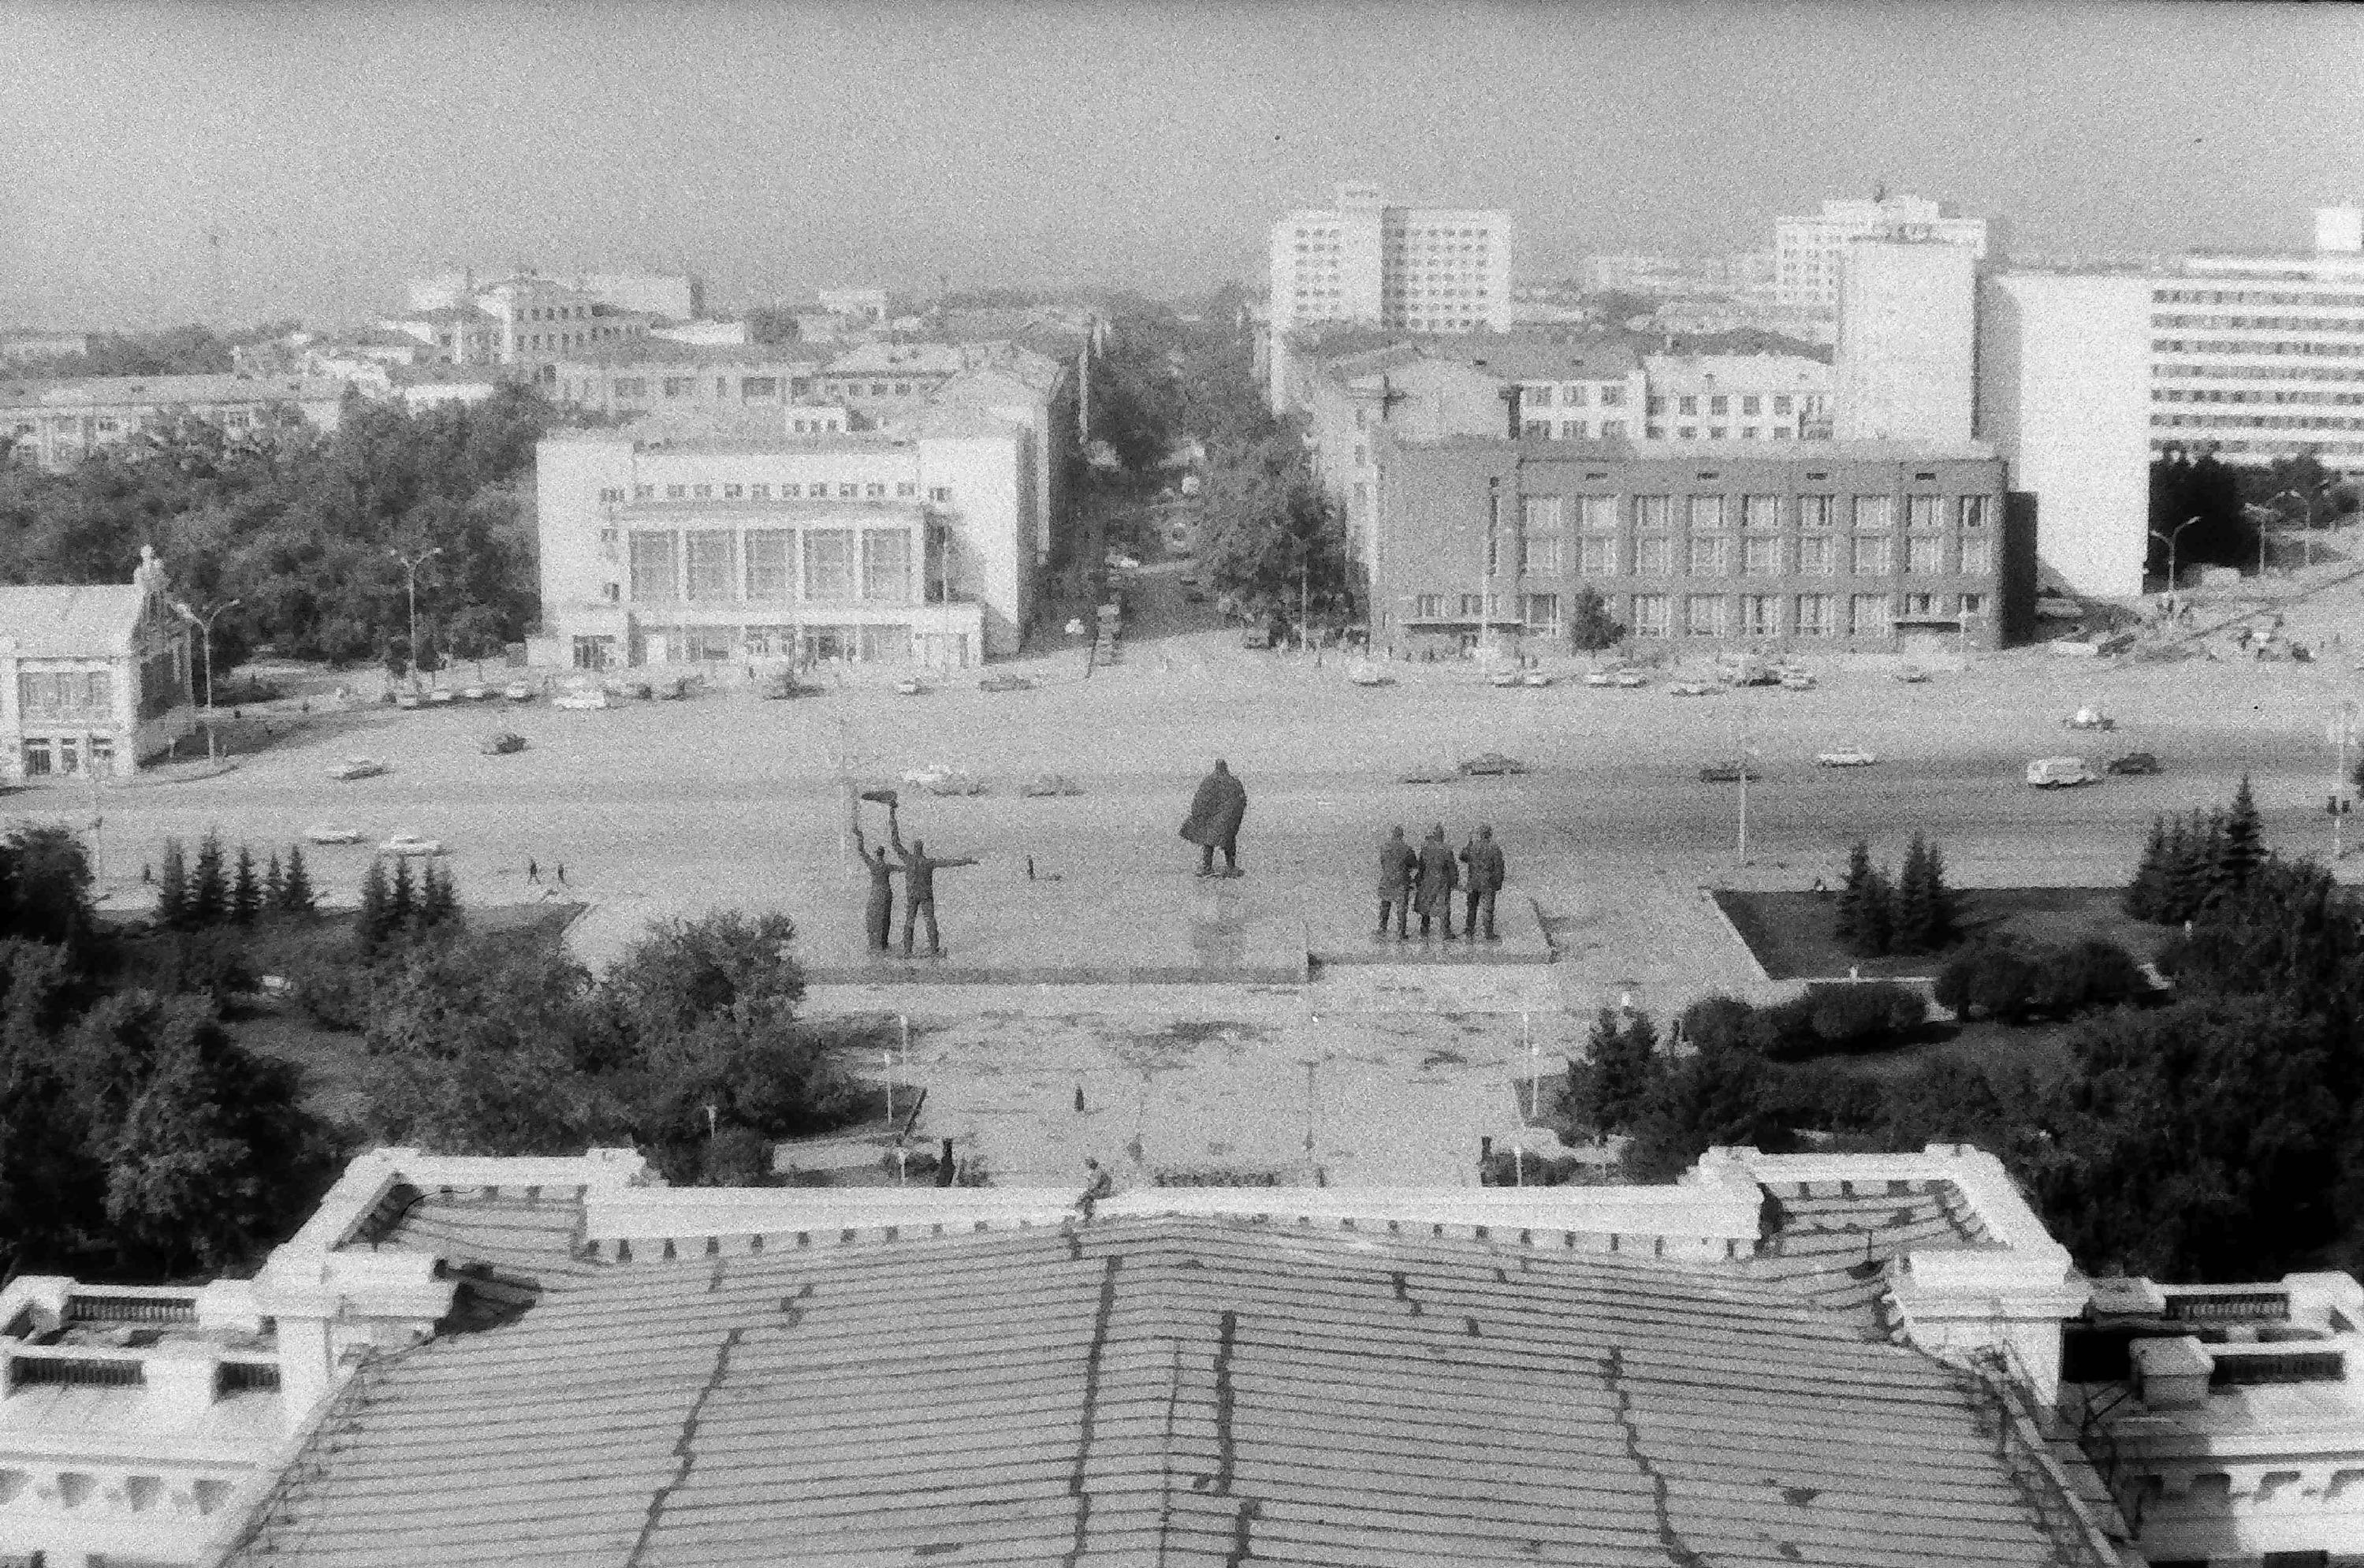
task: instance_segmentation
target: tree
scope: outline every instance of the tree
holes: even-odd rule
[[[269,855],[262,888],[262,909],[271,913],[278,913],[284,911],[285,901],[285,877],[278,852],[274,848]]]
[[[1299,622],[1301,612],[1317,622],[1339,623],[1354,618],[1361,584],[1343,511],[1309,472],[1302,444],[1285,428],[1255,446],[1214,454],[1200,507],[1199,557],[1218,590],[1250,622]]]
[[[417,887],[408,857],[396,856],[385,908],[385,922],[388,934],[407,934],[413,929],[418,910]]]
[[[430,859],[423,872],[416,920],[417,925],[421,931],[438,929],[457,917],[459,907],[457,893],[449,872]]]
[[[1665,1061],[1654,1077],[1636,1114],[1622,1164],[1629,1181],[1667,1182],[1693,1164],[1710,1146],[1745,1144],[1777,1153],[1792,1142],[1780,1107],[1779,1070],[1747,1045],[1709,1037],[1691,1055]]]
[[[2148,923],[2158,923],[2164,919],[2169,898],[2169,839],[2165,817],[2155,814],[2136,870],[2122,900],[2122,908],[2130,918]]]
[[[1571,603],[1568,624],[1572,647],[1578,652],[1597,652],[1615,646],[1626,637],[1628,628],[1611,615],[1606,599],[1590,583],[1579,587]]]
[[[360,893],[356,932],[357,945],[364,956],[374,953],[395,931],[395,924],[391,917],[391,893],[382,859],[374,858],[364,873]]]
[[[1866,841],[1858,839],[1851,848],[1849,862],[1834,908],[1834,933],[1838,941],[1851,950],[1859,950],[1857,946],[1865,933],[1867,905],[1877,874]]]
[[[236,925],[251,927],[262,907],[262,893],[257,880],[254,862],[249,846],[241,843],[238,852],[235,876],[229,898],[229,918]]]
[[[217,832],[209,828],[201,839],[188,906],[188,923],[192,927],[202,928],[220,924],[229,917],[229,889],[224,876],[222,849]]]
[[[2258,560],[2259,532],[2243,507],[2239,472],[2207,453],[2195,457],[2173,451],[2150,465],[2149,527],[2156,532],[2148,542],[2146,573],[2163,574],[2168,554],[2163,539],[2196,517],[2177,540],[2176,557],[2179,567],[2198,565],[2252,566]]]
[[[301,845],[293,845],[289,847],[284,884],[276,907],[284,913],[301,914],[312,913],[316,906],[316,896],[309,879]]]
[[[158,879],[157,916],[162,924],[173,930],[187,929],[191,924],[190,890],[184,850],[179,839],[167,837],[162,847]]]
[[[2218,891],[2244,888],[2258,864],[2266,857],[2261,820],[2254,801],[2249,777],[2245,772],[2229,812],[2225,814],[2214,857],[2215,884]]]
[[[1647,1093],[1656,1063],[1656,1033],[1650,1018],[1638,1011],[1602,1008],[1592,1027],[1587,1047],[1589,1090],[1578,1110],[1597,1135],[1626,1132]]]
[[[0,838],[0,936],[53,944],[80,951],[93,933],[95,917],[92,902],[93,876],[87,851],[73,831],[59,826],[18,824]]]
[[[1942,853],[1917,833],[1912,839],[1896,885],[1890,945],[1894,950],[1908,953],[1929,953],[1940,950],[1956,939],[1957,930],[1956,899],[1945,883]]]

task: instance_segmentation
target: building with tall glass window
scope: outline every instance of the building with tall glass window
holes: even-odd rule
[[[163,567],[151,550],[145,549],[129,584],[0,587],[0,777],[17,782],[63,778],[95,778],[132,770],[194,730],[192,633],[174,610]]]
[[[572,431],[540,443],[537,474],[544,632],[529,645],[532,662],[581,668],[781,659],[962,666],[1017,649],[1036,580],[1031,431],[1005,420],[957,412],[930,417],[909,432],[794,434],[780,428],[728,430],[650,420],[618,431]]]
[[[1783,448],[1744,442],[1629,442],[1456,438],[1382,443],[1371,587],[1372,642],[1407,652],[1467,653],[1486,644],[1531,653],[1567,652],[1574,599],[1591,588],[1639,642],[1883,651],[1997,647],[2030,633],[2035,589],[2033,517],[2006,492],[2002,462],[1986,446],[1828,441]]]

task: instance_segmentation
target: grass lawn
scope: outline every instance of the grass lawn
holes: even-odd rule
[[[1812,1059],[1863,1079],[1882,1082],[1906,1079],[1940,1061],[1957,1062],[1992,1076],[2024,1070],[2039,1085],[2054,1082],[2068,1071],[2071,1062],[2066,1044],[2072,1024],[2047,1022],[2014,1026],[1981,1020],[1953,1027],[1948,1035],[1892,1050],[1826,1054]]]
[[[1855,969],[1869,979],[1931,975],[1944,963],[1944,954],[1857,958],[1835,937],[1836,898],[1809,892],[1720,890],[1712,896],[1771,980],[1842,978]],[[2121,889],[2045,887],[1960,890],[1968,934],[2011,934],[2035,945],[2057,945],[2094,935],[2121,945],[2140,960],[2152,958],[2169,932],[2129,919],[2119,907]]]

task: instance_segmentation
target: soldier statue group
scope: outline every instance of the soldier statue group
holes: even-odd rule
[[[1457,886],[1466,893],[1464,940],[1476,941],[1481,933],[1485,941],[1500,941],[1495,924],[1496,899],[1506,879],[1505,859],[1489,825],[1480,825],[1457,854],[1447,843],[1444,826],[1433,825],[1417,851],[1407,842],[1403,827],[1396,826],[1380,850],[1378,878],[1378,936],[1387,936],[1391,913],[1397,939],[1407,939],[1409,915],[1417,913],[1422,938],[1432,935],[1432,922],[1441,917],[1444,940],[1454,938],[1452,896]]]

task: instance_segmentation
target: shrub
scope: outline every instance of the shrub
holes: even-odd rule
[[[2148,983],[2135,958],[2118,945],[2092,937],[2046,953],[2034,969],[2032,1004],[2044,1011],[2061,1015],[2123,1003],[2148,990]]]
[[[1603,596],[1588,583],[1578,590],[1571,604],[1568,625],[1572,647],[1578,652],[1596,652],[1611,648],[1624,639],[1628,627],[1612,618]]]
[[[2006,1022],[2017,1022],[2029,1004],[2036,977],[2035,962],[2006,942],[1983,942],[1952,958],[1936,977],[1933,991],[1935,1002],[1964,1017],[1979,1014]]]
[[[1909,988],[1890,980],[1820,987],[1812,993],[1812,1030],[1826,1048],[1861,1050],[1894,1045],[1922,1025],[1927,1014],[1922,996]]]

